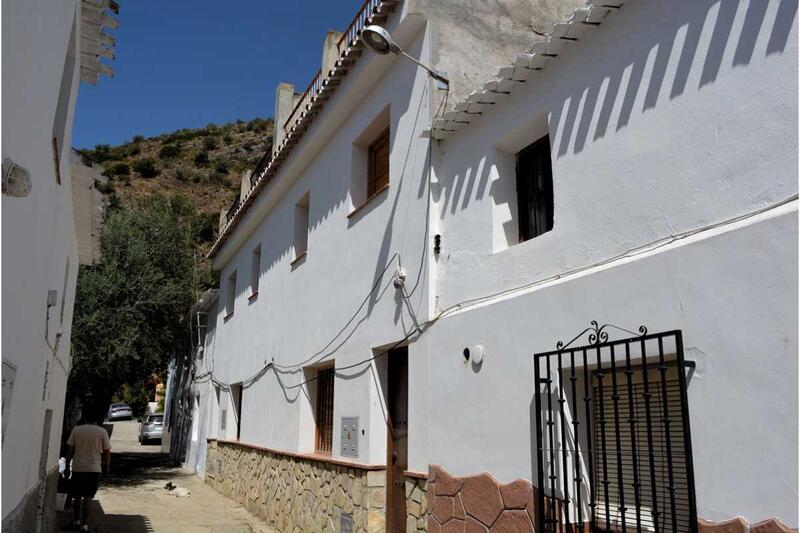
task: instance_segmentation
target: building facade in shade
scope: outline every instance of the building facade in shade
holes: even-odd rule
[[[490,14],[456,3],[370,2],[336,49],[324,52],[322,73],[302,95],[283,85],[276,90],[276,147],[243,183],[242,195],[225,215],[211,257],[220,274],[219,299],[209,315],[202,370],[196,372],[193,410],[198,430],[187,454],[208,483],[283,529],[397,531],[603,531],[779,531],[797,527],[797,14],[794,2],[632,1],[574,5],[559,19],[520,14],[511,4]],[[405,51],[449,77],[449,90],[404,57],[372,54],[357,35],[364,23],[382,24]],[[523,35],[486,32],[505,14],[515,21],[538,21],[545,29]]]
[[[94,189],[94,169],[71,150],[72,126],[79,82],[96,83],[99,73],[111,74],[110,68],[100,62],[100,56],[113,57],[113,39],[101,30],[116,23],[109,13],[117,8],[116,3],[100,0],[57,2],[12,0],[3,4],[3,168],[2,201],[3,298],[2,381],[3,530],[15,531],[50,531],[55,505],[56,480],[67,377],[70,366],[70,336],[78,265],[96,262],[103,201]]]

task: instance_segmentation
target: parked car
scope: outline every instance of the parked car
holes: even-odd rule
[[[133,412],[129,405],[125,403],[114,403],[110,405],[108,412],[107,417],[109,421],[118,420],[129,420],[133,418]]]
[[[161,440],[163,432],[163,414],[161,413],[147,414],[140,425],[138,439],[140,444],[144,443],[151,440]]]

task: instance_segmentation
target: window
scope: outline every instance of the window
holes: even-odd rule
[[[237,276],[237,272],[235,271],[229,275],[227,279],[226,294],[226,319],[233,315],[236,295]]]
[[[68,257],[67,261],[66,266],[63,283],[62,293],[61,297],[60,316],[60,323],[63,324],[64,320],[65,305],[67,289],[68,282],[70,270],[70,261]]]
[[[528,240],[550,231],[553,227],[553,191],[549,136],[545,136],[517,154],[517,188],[519,227],[519,243]]]
[[[389,177],[390,131],[388,127],[384,132],[379,135],[370,145],[368,149],[368,167],[367,198],[371,197],[389,184]]]
[[[259,288],[260,267],[261,259],[261,246],[259,245],[253,250],[251,258],[251,293],[250,297],[252,298],[258,294]]]
[[[317,391],[315,419],[316,425],[316,436],[315,451],[323,453],[331,453],[332,449],[333,431],[333,414],[334,382],[335,376],[333,367],[319,369],[316,382]]]
[[[299,261],[306,255],[308,244],[309,220],[310,194],[308,191],[298,202],[295,207],[294,234],[294,258],[293,263]]]

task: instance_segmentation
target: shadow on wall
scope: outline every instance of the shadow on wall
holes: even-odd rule
[[[659,105],[667,94],[670,101],[679,98],[689,90],[699,91],[716,82],[722,68],[733,69],[748,65],[753,60],[758,40],[766,39],[765,57],[785,51],[799,6],[796,0],[779,1],[774,17],[766,17],[771,1],[761,0],[742,2],[723,0],[696,0],[664,3],[649,2],[647,8],[655,12],[651,18],[659,24],[640,29],[628,27],[625,40],[636,45],[614,47],[614,60],[598,61],[595,68],[584,72],[586,82],[575,85],[574,91],[559,93],[560,100],[549,109],[541,109],[542,114],[548,114],[554,156],[560,158],[572,150],[573,155],[582,152],[588,142],[597,141],[609,134],[626,128],[635,112],[643,114]],[[461,209],[466,208],[471,200],[481,200],[485,195],[491,169],[485,154],[476,154],[481,158],[447,181],[440,217],[455,213],[460,200]],[[547,78],[562,62],[574,60],[569,50],[538,76]],[[497,204],[508,203],[506,191],[489,191]],[[697,87],[689,87],[690,73],[701,68]],[[701,34],[713,24],[709,43],[701,42]],[[668,66],[673,55],[677,65],[667,78]],[[729,66],[724,64],[725,52],[733,50]],[[579,42],[571,46],[580,48],[582,54],[592,54]],[[734,22],[742,19],[741,27],[734,34]],[[660,17],[657,10],[669,10],[669,16]],[[616,109],[618,114],[615,125],[610,124]],[[649,74],[648,82],[644,82],[646,70]],[[641,109],[636,108],[636,102],[642,102]],[[631,10],[640,7],[632,3]],[[613,19],[605,24],[616,23]]]

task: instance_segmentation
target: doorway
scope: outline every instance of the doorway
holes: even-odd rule
[[[407,468],[408,446],[408,352],[407,347],[390,350],[388,357],[388,369],[387,406],[388,410],[387,425],[387,499],[386,503],[387,515],[387,532],[394,533],[404,533],[406,529],[405,472]]]

